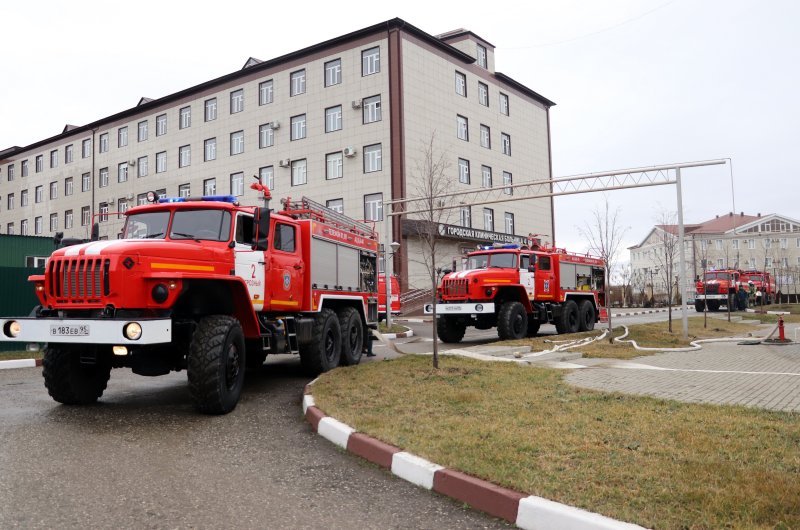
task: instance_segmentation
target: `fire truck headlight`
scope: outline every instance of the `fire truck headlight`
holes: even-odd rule
[[[167,286],[164,284],[159,283],[152,288],[151,295],[154,301],[159,304],[163,303],[167,300],[169,292]]]
[[[475,308],[476,312],[482,312],[483,310],[483,305],[481,304],[476,304]]]
[[[14,338],[18,336],[21,332],[21,324],[17,321],[7,321],[3,329],[4,334],[8,337]]]
[[[142,330],[141,325],[135,322],[130,322],[124,326],[123,331],[125,337],[130,340],[138,340],[142,334]]]
[[[487,287],[485,290],[485,295],[488,296],[492,296],[493,290],[491,287]]]
[[[44,290],[44,284],[40,283],[36,283],[35,288],[36,291],[39,292],[43,292]]]

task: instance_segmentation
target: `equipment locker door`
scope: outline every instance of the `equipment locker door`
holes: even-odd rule
[[[234,239],[235,265],[235,274],[242,278],[247,286],[251,302],[255,311],[260,311],[264,310],[265,288],[265,259],[263,251],[256,251],[252,249],[253,241],[253,217],[245,214],[237,215]]]
[[[533,300],[535,296],[535,273],[530,271],[532,264],[535,264],[535,256],[524,254],[520,255],[520,284],[523,285],[526,290],[527,295],[530,300]]]
[[[305,268],[300,249],[299,234],[299,228],[295,225],[277,221],[274,225],[273,235],[268,256],[269,261],[268,272],[268,298],[267,303],[272,311],[289,310],[299,310],[302,305],[303,281]]]

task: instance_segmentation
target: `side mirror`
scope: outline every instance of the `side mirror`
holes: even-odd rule
[[[534,273],[536,269],[536,266],[534,265],[530,265],[528,268],[528,272]]]
[[[56,232],[53,239],[54,246],[57,247],[60,245],[64,237],[64,233],[62,232]]]
[[[254,223],[253,230],[254,237],[253,250],[266,251],[268,248],[268,240],[270,224],[270,210],[267,208],[255,208],[253,222]]]

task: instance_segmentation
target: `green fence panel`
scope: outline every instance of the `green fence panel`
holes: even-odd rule
[[[34,307],[39,303],[34,291],[33,286],[28,280],[29,275],[45,273],[43,268],[7,267],[0,267],[0,316],[28,316]],[[0,342],[0,351],[13,351],[25,349],[25,344],[16,342]]]

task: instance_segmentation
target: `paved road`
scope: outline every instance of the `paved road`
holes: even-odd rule
[[[300,374],[297,359],[270,363],[247,382],[241,403],[230,415],[214,417],[199,415],[192,408],[184,374],[150,378],[132,375],[128,370],[113,370],[109,387],[100,404],[88,407],[64,407],[50,400],[42,384],[41,369],[0,370],[0,528],[398,528],[504,528],[508,526],[399,479],[345,452],[313,433],[302,417],[301,397],[306,378]]]

